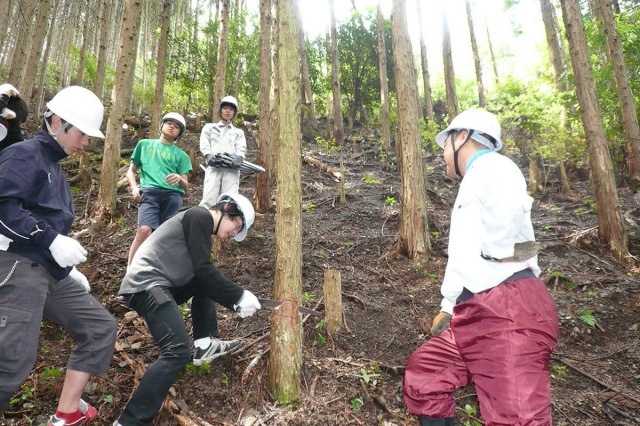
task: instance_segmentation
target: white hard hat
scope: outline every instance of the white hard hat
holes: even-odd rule
[[[501,149],[503,145],[501,139],[501,127],[496,116],[492,113],[482,109],[471,109],[463,112],[454,118],[448,127],[437,135],[435,139],[438,145],[443,148],[448,135],[451,130],[473,130],[475,134],[470,137],[483,144],[489,148],[497,151]],[[481,135],[490,136],[494,141]]]
[[[55,95],[53,99],[46,104],[49,110],[87,135],[94,137],[105,138],[100,128],[102,124],[104,109],[103,105],[99,98],[91,91],[81,86],[70,86],[63,89]]]
[[[185,132],[186,128],[186,122],[183,116],[180,114],[176,112],[170,112],[166,114],[165,114],[162,119],[160,124],[161,128],[162,126],[166,121],[170,120],[175,122],[179,124],[181,129],[180,133],[179,134],[176,138],[177,139]]]
[[[245,197],[237,193],[223,193],[218,198],[217,202],[232,202],[236,204],[241,212],[242,212],[244,225],[242,229],[234,238],[235,241],[239,242],[245,239],[248,231],[254,222],[255,216],[255,211],[251,202]]]
[[[228,95],[228,96],[223,97],[221,101],[220,102],[219,109],[220,109],[226,104],[233,106],[235,109],[237,113],[238,109],[238,102],[236,98],[232,96]]]

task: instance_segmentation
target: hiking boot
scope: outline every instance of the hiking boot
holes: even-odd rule
[[[205,362],[207,363],[216,358],[232,353],[240,346],[240,342],[237,340],[223,340],[212,338],[210,345],[204,349],[195,347],[193,362],[194,366],[199,366]]]
[[[97,415],[97,409],[91,406],[83,400],[81,399],[79,403],[79,408],[78,412],[74,413],[75,420],[71,421],[60,418],[55,414],[51,416],[47,426],[78,426],[88,424],[92,422],[96,419]]]

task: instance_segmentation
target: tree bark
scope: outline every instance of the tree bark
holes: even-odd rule
[[[82,42],[80,51],[79,56],[79,61],[76,76],[75,84],[81,86],[83,85],[84,77],[84,72],[86,56],[88,41],[89,27],[91,6],[91,0],[86,0],[86,7],[84,15],[84,28],[82,34]]]
[[[479,106],[484,108],[487,104],[482,77],[482,68],[476,39],[474,29],[471,7],[469,0],[465,0],[466,11],[473,57],[474,61],[476,76],[478,91]]]
[[[597,100],[593,69],[590,60],[588,46],[578,0],[561,0],[564,22],[570,50],[570,55],[576,86],[577,97],[579,102],[586,139],[588,145],[592,179],[596,197],[599,229],[599,236],[608,243],[614,256],[621,260],[628,257],[627,240],[620,208],[620,204],[610,155],[607,144],[600,107]]]
[[[331,74],[333,101],[333,129],[335,144],[341,147],[344,142],[344,128],[341,101],[341,95],[339,69],[338,62],[339,64],[337,41],[337,28],[334,7],[334,0],[329,0],[330,17],[331,25],[330,35],[331,41]]]
[[[52,12],[52,0],[41,0],[38,6],[38,10],[37,21],[33,38],[32,45],[26,67],[26,73],[24,79],[22,95],[26,99],[28,104],[32,99],[35,79],[43,48],[44,41],[47,33],[49,18],[53,19]]]
[[[305,115],[304,121],[307,123],[312,124],[316,122],[316,115],[311,84],[308,59],[306,47],[305,36],[299,9],[299,4],[300,0],[295,1],[295,10],[298,29],[298,38],[301,55],[301,71],[303,83],[302,98],[304,106],[305,104],[304,117]]]
[[[109,23],[111,19],[111,0],[103,0],[102,19],[100,29],[100,34],[99,49],[97,63],[96,77],[95,81],[94,92],[99,98],[103,99],[104,83],[107,60],[107,47],[109,43]]]
[[[263,214],[268,212],[271,207],[271,166],[273,154],[273,150],[271,140],[271,128],[270,124],[271,118],[270,104],[271,60],[271,28],[272,24],[271,15],[271,0],[260,0],[260,45],[259,68],[260,77],[259,92],[259,154],[260,164],[266,171],[257,175],[254,202],[256,211]]]
[[[19,13],[17,23],[19,29],[17,33],[16,42],[13,54],[9,74],[7,81],[11,82],[20,92],[24,91],[24,76],[26,73],[26,67],[30,52],[32,42],[31,31],[34,27],[33,22],[36,12],[37,0],[24,0],[19,3]],[[30,82],[25,83],[30,85]]]
[[[426,197],[424,169],[422,165],[420,128],[419,130],[420,110],[417,95],[417,82],[415,68],[406,20],[406,11],[405,0],[393,0],[391,20],[393,50],[394,54],[394,73],[396,77],[396,86],[398,102],[398,120],[400,153],[401,157],[402,207],[402,213],[398,236],[398,243],[403,254],[418,263],[423,262],[430,249],[429,234],[426,207],[427,201]]]
[[[595,14],[602,25],[607,43],[608,54],[614,74],[617,92],[620,103],[624,134],[626,138],[626,156],[629,178],[636,181],[640,180],[640,127],[638,121],[635,100],[632,92],[628,73],[619,36],[617,29],[611,0],[603,0],[596,2]]]
[[[381,0],[379,0],[377,7],[377,26],[378,48],[378,58],[379,76],[381,92],[380,91],[381,101],[381,146],[384,151],[388,151],[391,146],[389,107],[389,95],[387,69],[386,46],[385,40],[384,21],[381,5]]]
[[[226,79],[226,68],[228,44],[229,20],[229,16],[230,0],[222,0],[222,6],[220,12],[220,22],[217,60],[216,75],[214,90],[214,94],[215,104],[217,105],[224,96]],[[216,106],[213,110],[212,121],[217,122],[219,119],[219,110]]]
[[[458,111],[455,81],[455,75],[453,65],[451,43],[450,34],[446,17],[445,8],[445,0],[440,0],[442,19],[442,48],[446,94],[447,103],[448,121],[451,122],[454,117],[458,115]]]
[[[300,379],[302,359],[302,323],[298,308],[301,300],[302,276],[301,170],[300,91],[301,86],[299,45],[294,12],[294,0],[278,0],[278,58],[279,94],[277,102],[277,113],[279,125],[276,161],[278,170],[277,179],[276,224],[275,228],[276,240],[276,254],[274,288],[275,299],[284,301],[280,308],[271,316],[269,386],[274,399],[280,403],[292,403],[300,398]]]
[[[112,101],[107,126],[100,183],[95,209],[93,216],[97,218],[107,218],[113,216],[116,207],[117,173],[120,157],[120,145],[122,137],[122,127],[131,97],[134,78],[141,19],[141,0],[126,0],[119,43],[119,55],[116,67],[116,77],[111,97]]]
[[[433,101],[432,103],[431,93],[430,76],[428,62],[427,51],[423,28],[422,24],[419,24],[420,36],[420,44],[421,64],[423,81],[424,99],[424,117],[427,121],[434,122]],[[417,8],[418,22],[422,23],[422,12],[421,14],[420,0],[416,1]]]
[[[500,83],[499,78],[497,64],[493,48],[493,45],[491,39],[489,28],[485,18],[485,25],[488,45],[492,62],[494,74],[494,81],[496,86]]]
[[[155,87],[155,93],[151,120],[152,126],[160,122],[162,113],[164,106],[164,86],[166,65],[167,49],[168,35],[169,37],[170,18],[171,0],[163,0],[162,7],[161,18],[160,37],[158,42],[157,65]]]

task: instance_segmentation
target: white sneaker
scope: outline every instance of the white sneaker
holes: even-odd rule
[[[222,340],[213,338],[210,344],[207,348],[203,349],[196,347],[194,353],[193,363],[195,366],[199,366],[203,363],[207,363],[216,358],[232,353],[240,346],[240,342],[237,340]]]

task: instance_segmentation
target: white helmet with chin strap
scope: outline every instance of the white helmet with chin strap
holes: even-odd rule
[[[220,112],[223,106],[228,105],[233,107],[235,111],[234,116],[234,118],[238,111],[238,102],[236,98],[232,96],[228,95],[228,96],[223,97],[219,105],[219,112]]]
[[[72,126],[89,136],[93,137],[104,138],[104,135],[100,129],[103,120],[104,106],[98,97],[92,91],[80,86],[70,86],[63,89],[54,96],[53,99],[46,104],[47,110],[44,114],[45,119],[55,114],[67,123],[55,132],[55,134],[51,132],[50,125],[46,119],[45,122],[49,131],[56,138],[65,129]]]
[[[470,109],[461,113],[453,119],[450,125],[436,136],[436,142],[442,149],[450,131],[457,130],[466,130],[470,133],[469,137],[478,142],[493,150],[498,151],[502,148],[503,144],[501,140],[501,127],[496,116],[492,113],[482,109]]]
[[[245,239],[249,229],[250,229],[254,222],[255,218],[255,211],[251,202],[245,197],[237,193],[224,193],[219,196],[217,201],[218,203],[229,202],[236,204],[242,214],[243,222],[243,227],[239,233],[233,237],[235,241],[239,242]]]
[[[176,140],[180,138],[186,129],[186,122],[183,116],[176,112],[170,112],[165,114],[162,119],[160,125],[160,132],[165,122],[170,120],[175,122],[179,124],[181,130],[176,138]]]

